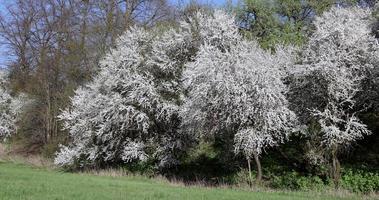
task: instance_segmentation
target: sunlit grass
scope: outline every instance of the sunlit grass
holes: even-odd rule
[[[156,179],[149,179],[141,177],[121,177],[103,176],[87,174],[80,174],[68,173],[41,168],[35,168],[21,164],[17,164],[0,162],[0,200],[18,200],[22,199],[35,200],[45,200],[49,199],[60,200],[66,199],[85,200],[103,200],[107,199],[118,200],[122,199],[131,200],[148,200],[159,199],[178,200],[186,199],[191,200],[195,199],[208,200],[216,200],[271,199],[286,199],[290,200],[303,199],[361,199],[361,196],[349,195],[338,195],[302,192],[255,192],[243,190],[215,188],[209,188],[197,186],[185,187],[179,184],[169,184],[164,181]]]

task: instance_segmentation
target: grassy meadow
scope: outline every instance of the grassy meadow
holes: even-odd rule
[[[226,188],[215,188],[195,186],[186,187],[180,184],[172,184],[167,181],[158,179],[151,179],[133,176],[102,176],[90,174],[86,174],[68,173],[45,168],[32,167],[24,164],[17,164],[6,162],[0,162],[0,200],[69,200],[73,199],[78,200],[104,200],[108,199],[117,200],[151,200],[155,199],[174,200],[191,200],[195,199],[204,200],[242,200],[247,199],[282,200],[321,199],[325,200],[330,199],[355,199],[370,198],[362,196],[350,194],[316,193],[314,192],[304,192],[254,191]]]

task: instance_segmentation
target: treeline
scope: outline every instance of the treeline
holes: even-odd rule
[[[299,173],[320,177],[338,186],[341,178],[340,163],[357,168],[364,166],[371,171],[377,170],[379,153],[375,147],[378,143],[379,55],[378,37],[379,17],[375,1],[304,1],[282,0],[271,1],[247,0],[237,4],[226,4],[223,11],[215,10],[212,6],[193,2],[180,6],[171,4],[163,0],[84,1],[74,0],[17,0],[7,5],[5,14],[0,19],[0,34],[13,59],[6,68],[7,74],[1,76],[1,136],[20,150],[29,153],[39,153],[54,159],[57,165],[73,169],[125,166],[131,169],[150,170],[191,180],[198,178],[209,180],[238,174],[241,168],[248,168],[251,184],[253,159],[257,168],[257,182],[268,178],[264,172],[275,173],[294,170]],[[379,188],[379,179],[374,181],[374,191]]]

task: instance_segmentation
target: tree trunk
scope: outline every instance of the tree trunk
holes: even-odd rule
[[[262,178],[262,169],[261,164],[259,158],[259,156],[255,153],[253,153],[253,154],[257,168],[257,172],[256,181],[258,184],[261,182]]]
[[[48,144],[51,140],[51,105],[49,89],[47,89],[46,92],[46,101],[47,105],[45,115],[45,128],[46,126],[45,135],[45,144]],[[48,84],[47,82],[46,84]]]
[[[337,155],[337,147],[335,147],[332,151],[332,169],[331,176],[332,176],[335,187],[337,189],[339,188],[340,176],[340,164]]]
[[[129,29],[129,28],[132,24],[131,20],[131,16],[134,8],[133,7],[135,6],[134,3],[138,3],[139,2],[126,1],[125,4],[125,16],[124,14],[125,20],[125,31]]]
[[[249,186],[252,187],[252,179],[251,166],[250,157],[245,158],[247,159],[248,166],[249,176]]]

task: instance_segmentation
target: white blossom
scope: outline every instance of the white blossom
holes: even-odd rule
[[[60,153],[58,154],[57,155],[54,160],[54,164],[59,165],[73,165],[75,161],[75,158],[78,154],[78,148],[71,148],[64,146],[60,146]]]
[[[237,27],[227,22],[234,22],[233,18],[229,16],[227,20],[221,17],[227,23],[220,23],[218,28],[222,34],[215,34],[211,40],[205,40],[194,62],[188,64],[184,73],[184,78],[189,93],[182,112],[184,124],[188,131],[195,133],[199,129],[204,134],[220,134],[224,131],[230,131],[235,132],[235,153],[242,152],[249,157],[254,153],[260,154],[265,147],[269,147],[284,141],[296,118],[294,114],[287,107],[287,101],[284,94],[287,90],[282,81],[283,73],[280,69],[285,68],[281,66],[285,61],[278,62],[279,58],[261,49],[256,42],[249,42],[245,40],[238,34]],[[222,41],[222,45],[213,41]]]
[[[19,114],[23,111],[23,107],[28,103],[27,98],[25,94],[21,94],[15,97],[11,96],[6,86],[7,82],[6,76],[7,76],[6,72],[2,71],[0,71],[0,138],[2,139],[6,139],[16,132],[16,123],[19,119]]]
[[[134,27],[117,40],[116,46],[101,62],[100,72],[91,83],[77,90],[72,100],[72,106],[64,111],[59,117],[64,121],[64,128],[68,130],[73,141],[67,148],[61,148],[57,155],[57,159],[66,152],[81,146],[73,156],[77,159],[85,159],[88,165],[105,162],[117,162],[121,160],[128,162],[139,160],[143,161],[152,156],[162,160],[164,155],[157,153],[149,154],[145,152],[146,148],[154,149],[158,152],[162,152],[168,141],[181,141],[180,137],[186,137],[185,133],[178,132],[179,120],[178,112],[181,93],[181,85],[180,80],[183,66],[192,56],[193,45],[191,32],[183,27],[178,30],[171,29],[162,34],[158,34],[153,31],[148,31],[142,28]],[[174,146],[170,151],[180,151],[184,144]],[[55,162],[61,166],[72,165],[69,158],[67,163],[61,162]]]
[[[302,59],[302,64],[297,66],[297,70],[294,70],[294,81],[292,89],[292,97],[294,108],[302,119],[303,123],[307,123],[310,119],[316,119],[321,127],[322,139],[322,143],[326,148],[348,145],[370,133],[366,126],[357,118],[356,101],[357,94],[362,88],[362,81],[373,67],[378,67],[379,59],[379,49],[378,42],[371,34],[370,28],[371,18],[369,9],[355,8],[333,8],[316,19],[314,23],[316,30],[303,52]]]
[[[148,157],[146,153],[144,151],[145,146],[144,143],[140,142],[128,142],[123,151],[122,159],[127,162],[130,162],[134,160],[138,160],[145,161]]]
[[[271,146],[283,141],[287,135],[285,129],[290,127],[290,122],[295,117],[287,108],[284,93],[286,88],[282,81],[284,60],[260,49],[256,43],[245,41],[239,33],[234,18],[221,11],[217,11],[211,14],[198,13],[195,18],[180,22],[180,28],[168,30],[162,34],[134,27],[119,38],[114,49],[102,60],[99,73],[92,82],[77,90],[72,100],[72,106],[59,115],[74,141],[66,147],[62,147],[56,158],[56,163],[61,166],[72,165],[76,159],[88,164],[125,161],[129,162],[154,158],[158,160],[158,166],[169,166],[178,164],[177,158],[190,146],[195,137],[191,129],[211,127],[210,133],[238,125],[237,131],[248,135],[239,134],[238,138],[253,137],[264,138],[265,142],[255,142],[256,146],[248,146],[259,152],[265,146]],[[188,99],[182,99],[188,91]],[[197,123],[200,127],[192,126]],[[242,131],[246,129],[255,131]]]

